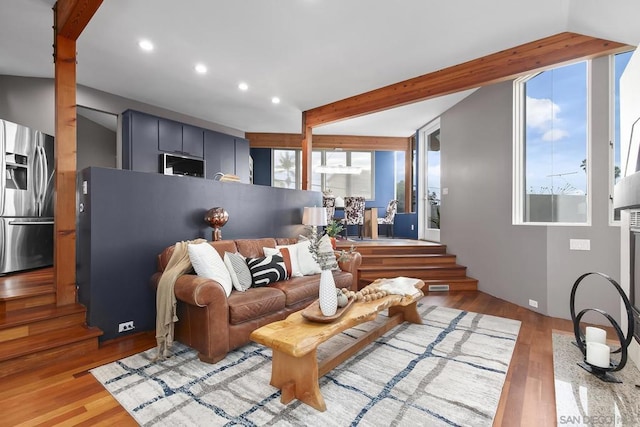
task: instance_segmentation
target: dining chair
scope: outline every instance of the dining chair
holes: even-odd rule
[[[345,217],[342,221],[345,226],[345,237],[348,238],[348,225],[358,225],[358,235],[362,240],[363,236],[364,215],[365,207],[365,197],[344,197],[344,207]]]
[[[387,225],[387,236],[393,238],[393,228],[395,216],[397,212],[397,208],[398,200],[391,200],[388,204],[386,209],[385,216],[377,219],[378,225]]]
[[[334,196],[324,196],[323,194],[323,207],[325,207],[327,214],[327,222],[331,222],[335,215],[336,199]]]

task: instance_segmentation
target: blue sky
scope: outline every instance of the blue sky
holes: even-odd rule
[[[587,62],[582,62],[544,72],[529,80],[526,85],[527,107],[526,150],[526,193],[586,194],[586,175],[580,166],[583,159],[587,158],[587,76]],[[627,53],[616,56],[615,74],[617,83],[631,55]],[[616,102],[615,120],[617,137],[619,133],[619,109]],[[615,157],[616,164],[619,165],[619,148]],[[618,93],[618,87],[616,83],[616,100]],[[619,147],[619,140],[615,146]]]

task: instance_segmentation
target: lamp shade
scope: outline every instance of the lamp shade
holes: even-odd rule
[[[304,209],[302,222],[304,225],[319,226],[323,226],[327,225],[327,218],[326,209],[323,207],[305,207]]]

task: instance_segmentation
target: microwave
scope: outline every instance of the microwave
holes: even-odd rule
[[[163,153],[160,156],[160,161],[159,172],[166,175],[187,176],[205,178],[205,161],[202,159],[192,158],[173,154]]]

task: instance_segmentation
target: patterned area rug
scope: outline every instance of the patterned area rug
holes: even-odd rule
[[[553,332],[553,339],[554,381],[555,387],[557,422],[559,426],[565,425],[594,426],[640,426],[640,390],[635,386],[640,383],[640,372],[636,367],[633,361],[628,360],[624,368],[612,374],[624,383],[605,383],[576,364],[583,359],[583,355],[577,346],[573,344],[575,338],[574,334],[558,333]],[[619,360],[619,356],[612,356],[615,360]]]
[[[346,426],[351,425],[374,426],[456,425],[469,426],[491,426],[520,327],[519,321],[440,307],[418,305],[424,325],[401,324],[320,379],[320,387],[328,409],[322,413],[296,400],[287,405],[280,403],[280,391],[269,385],[271,370],[271,349],[253,343],[232,352],[222,361],[213,365],[199,362],[195,351],[178,343],[173,348],[174,356],[162,362],[152,362],[155,349],[91,370],[93,374],[141,425],[221,426],[226,425]],[[325,343],[318,350],[318,358],[367,332],[375,321],[344,332]]]

